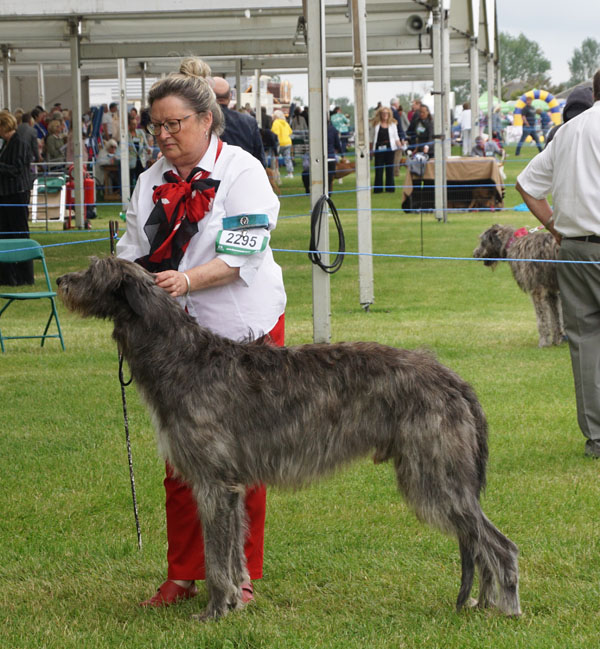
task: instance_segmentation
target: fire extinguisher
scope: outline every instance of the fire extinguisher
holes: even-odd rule
[[[95,181],[87,171],[84,165],[84,196],[85,218],[85,227],[89,230],[89,218],[95,218],[95,206],[96,202],[95,195]],[[75,203],[74,193],[75,187],[73,174],[74,170],[74,165],[70,165],[68,172],[69,178],[66,184],[66,204],[68,208],[68,220],[65,229],[71,229],[71,209],[74,209]]]

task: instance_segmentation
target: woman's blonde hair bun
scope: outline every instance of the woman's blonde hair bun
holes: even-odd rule
[[[211,69],[209,65],[202,60],[195,57],[186,57],[181,62],[179,72],[184,75],[194,77],[199,77],[207,79],[211,76]]]

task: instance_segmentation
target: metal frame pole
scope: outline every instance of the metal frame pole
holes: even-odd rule
[[[118,69],[118,75],[120,94],[119,119],[120,127],[120,165],[121,187],[122,210],[126,211],[129,202],[130,194],[130,180],[129,157],[128,132],[127,93],[126,83],[127,79],[125,58],[117,59]]]
[[[473,36],[470,40],[470,68],[471,76],[470,83],[471,105],[471,119],[472,123],[471,130],[471,138],[473,144],[475,139],[480,133],[479,110],[479,54],[477,46],[477,38]]]
[[[435,156],[434,160],[435,180],[435,215],[438,221],[447,221],[447,211],[446,206],[447,196],[445,176],[444,135],[443,129],[444,119],[444,97],[445,99],[443,80],[443,35],[441,1],[440,0],[432,7],[432,36],[434,75],[434,138]]]
[[[1,46],[3,61],[3,99],[2,108],[7,108],[11,110],[12,103],[10,83],[10,50],[7,44]]]
[[[144,60],[144,62],[140,62],[140,69],[141,91],[141,108],[146,107],[146,74],[147,64]]]
[[[70,42],[71,64],[72,93],[73,101],[72,105],[73,135],[73,167],[75,224],[78,229],[85,229],[84,181],[83,154],[83,141],[81,127],[82,117],[80,57],[79,53],[81,24],[77,18],[70,21]]]
[[[488,102],[488,109],[487,113],[488,119],[488,130],[489,140],[492,141],[493,131],[493,125],[492,127],[494,107],[493,105],[494,93],[494,65],[493,54],[489,53],[487,59],[487,80]]]
[[[452,121],[451,114],[452,108],[450,104],[451,94],[451,76],[450,53],[450,31],[448,23],[448,19],[449,9],[443,9],[442,18],[443,62],[444,117],[443,130],[444,139],[443,141],[444,159],[447,160],[451,155],[451,145],[452,141],[451,134],[451,127]],[[444,180],[447,181],[447,168],[444,167],[445,174]],[[446,208],[447,206],[447,194],[446,196]]]
[[[255,116],[259,127],[262,127],[262,119],[261,96],[261,69],[255,69],[255,83],[256,87],[255,104]]]
[[[323,0],[313,0],[305,3],[305,15],[307,26],[308,76],[309,94],[310,126],[310,146],[311,204],[313,208],[319,199],[327,191],[327,145],[326,130],[327,126],[326,83],[325,13]],[[315,342],[331,342],[331,309],[330,276],[318,266],[312,265],[313,307],[313,338]],[[329,228],[328,217],[325,213],[318,236],[319,250],[329,251]],[[329,264],[329,255],[323,253],[322,257],[324,264]]]
[[[368,73],[367,67],[366,16],[366,0],[351,0],[350,5],[352,28],[353,56],[353,71],[355,106],[355,161],[357,184],[356,202],[357,208],[358,236],[359,300],[361,305],[366,311],[374,301],[374,279],[372,249],[372,225],[370,179],[369,133],[368,123],[367,94]]]
[[[45,108],[45,89],[44,66],[42,63],[38,63],[38,75],[37,79],[38,89],[38,105],[39,105]]]
[[[241,111],[242,105],[242,95],[241,79],[242,65],[242,60],[238,58],[235,61],[236,96],[236,108]]]

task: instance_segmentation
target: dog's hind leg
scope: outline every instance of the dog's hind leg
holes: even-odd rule
[[[479,578],[479,595],[476,604],[478,608],[488,608],[496,605],[497,597],[494,580],[494,574],[490,568],[488,561],[478,558],[477,563]]]
[[[206,581],[209,599],[206,609],[199,615],[192,617],[200,621],[216,619],[241,606],[241,581],[234,582],[240,579],[239,548],[243,541],[236,537],[242,534],[243,524],[238,523],[241,495],[226,488],[212,486],[208,493],[203,493],[198,499],[204,533]]]
[[[552,324],[553,319],[548,299],[548,293],[546,289],[540,288],[536,288],[531,293],[531,297],[535,311],[539,336],[539,340],[538,347],[545,347],[553,345]]]
[[[232,518],[231,525],[232,542],[230,546],[229,569],[232,583],[238,587],[237,604],[241,603],[241,585],[250,579],[248,574],[244,549],[245,541],[247,533],[245,500],[245,489],[241,486],[239,492],[233,493],[231,514]]]
[[[518,590],[518,550],[515,544],[497,529],[482,512],[479,528],[478,546],[475,553],[480,575],[480,598],[479,605],[483,607],[491,605],[495,605],[506,614],[512,616],[517,616],[521,614]],[[494,579],[497,587],[497,602],[495,595]]]
[[[559,345],[564,341],[565,337],[564,325],[563,320],[562,307],[559,294],[554,292],[548,294],[548,298],[551,312],[553,339],[553,345]]]
[[[459,538],[459,545],[461,560],[461,585],[457,599],[456,606],[457,612],[469,603],[469,597],[473,584],[475,565],[472,543],[469,539]]]

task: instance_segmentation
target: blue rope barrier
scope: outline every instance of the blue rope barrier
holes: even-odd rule
[[[386,253],[363,253],[346,251],[342,253],[338,251],[318,251],[287,249],[279,249],[273,248],[272,252],[282,252],[308,254],[317,252],[322,255],[328,254],[333,255],[342,254],[352,256],[364,256],[390,258],[453,261],[474,261],[481,262],[485,261],[506,262],[510,261],[521,262],[546,263],[573,264],[591,264],[600,265],[598,261],[557,260],[534,259],[498,258],[453,257],[435,256],[394,254]]]
[[[86,243],[93,243],[105,241],[110,240],[110,237],[106,237],[102,238],[92,239],[82,241],[66,242],[61,243],[40,245],[39,247],[43,249],[65,246],[74,245],[78,245]],[[21,251],[30,250],[30,248],[16,248],[9,250],[0,250],[0,255],[4,253],[20,252]]]
[[[525,259],[509,258],[485,258],[463,257],[415,255],[380,253],[365,253],[345,251],[344,252],[336,251],[319,251],[295,249],[284,249],[272,248],[273,252],[307,254],[362,256],[368,256],[378,258],[412,259],[423,260],[448,261],[474,261],[481,262],[485,261],[502,262],[521,262],[544,263],[572,264],[587,265],[591,264],[600,265],[597,261],[572,260],[553,260],[526,258]],[[102,238],[90,239],[83,241],[66,242],[60,243],[40,245],[42,249],[87,243],[93,243],[111,240],[111,236]],[[17,248],[10,250],[0,250],[0,254],[19,251],[28,250],[28,248]],[[115,240],[120,238],[115,234]]]

